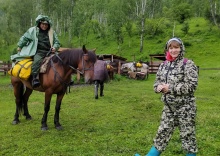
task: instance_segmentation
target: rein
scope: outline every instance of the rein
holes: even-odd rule
[[[72,66],[68,64],[69,67],[74,70],[78,72],[83,75],[85,72],[85,71],[94,69],[92,68],[92,64],[89,68],[85,68],[84,63],[85,62],[83,58],[83,57],[89,55],[87,54],[83,54],[82,61],[83,70],[81,72],[80,70],[75,68]],[[58,59],[63,63],[63,61],[59,56],[57,53],[55,54]],[[67,64],[66,63],[66,65],[67,65]]]
[[[77,69],[72,66],[68,64],[64,64],[63,60],[61,59],[57,53],[55,53],[55,56],[65,65],[67,65],[72,69],[80,73],[80,74],[84,74],[86,72],[84,71],[90,70],[94,70],[92,66],[92,64],[89,68],[85,68],[84,62],[85,60],[84,61],[84,56],[86,56],[89,54],[83,54],[82,61],[83,70],[82,72],[78,69]],[[56,80],[56,78],[58,78],[60,82],[63,86],[63,88],[65,88],[69,86],[69,83],[64,82],[62,78],[55,68],[52,59],[50,59],[50,62],[53,70],[55,74],[54,76],[54,80]]]
[[[63,85],[63,91],[65,91],[64,89],[65,89],[65,87],[68,87],[70,85],[64,81],[63,81],[62,77],[60,75],[57,71],[54,66],[54,63],[53,63],[52,59],[50,59],[51,66],[55,74],[54,74],[54,80],[56,80],[57,76],[61,84]],[[66,91],[68,91],[66,90]],[[60,59],[60,58],[59,58]],[[67,93],[67,92],[66,93]]]
[[[84,63],[84,59],[83,58],[84,56],[88,56],[88,54],[83,54],[82,60],[83,72],[81,72],[78,70],[80,73],[84,74],[86,70],[87,71],[90,70],[94,70],[94,66],[93,68],[92,65],[88,68],[85,68]]]

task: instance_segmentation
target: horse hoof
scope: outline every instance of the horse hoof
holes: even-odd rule
[[[63,127],[61,126],[57,126],[56,129],[59,130],[63,130]]]
[[[18,123],[21,121],[16,120],[15,120],[11,123],[14,125],[20,124]]]
[[[98,96],[95,96],[95,99],[98,99]]]
[[[25,120],[32,120],[32,117],[30,116],[25,118],[27,119]]]
[[[41,130],[44,131],[48,130],[48,127],[41,127]]]

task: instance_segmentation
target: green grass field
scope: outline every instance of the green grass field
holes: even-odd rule
[[[148,80],[141,81],[128,79],[119,76],[113,81],[106,84],[104,92],[105,96],[95,100],[93,90],[93,85],[89,86],[77,86],[71,88],[71,92],[64,97],[61,108],[60,119],[62,125],[64,129],[58,132],[54,127],[53,120],[55,101],[55,94],[53,97],[48,118],[49,131],[41,131],[40,127],[41,120],[43,113],[44,93],[34,91],[29,100],[29,111],[33,118],[31,121],[26,121],[23,115],[20,119],[21,123],[17,125],[11,125],[15,111],[15,106],[13,93],[13,89],[10,84],[10,77],[0,76],[0,122],[1,126],[0,131],[0,155],[10,156],[14,155],[25,156],[46,156],[50,155],[59,156],[122,156],[132,156],[137,152],[144,156],[152,146],[152,140],[156,133],[160,120],[161,112],[163,105],[160,99],[160,95],[153,92],[153,86],[155,75],[150,75]],[[201,70],[199,76],[199,85],[196,93],[198,110],[197,119],[197,136],[199,151],[197,156],[215,156],[220,155],[219,107],[219,103],[220,71]],[[162,155],[165,156],[183,156],[185,155],[181,149],[181,143],[179,139],[179,132],[176,130],[166,150]]]

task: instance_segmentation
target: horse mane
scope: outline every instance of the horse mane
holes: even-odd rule
[[[67,49],[63,51],[59,53],[58,52],[58,57],[55,55],[52,59],[52,60],[54,63],[58,63],[59,65],[66,64],[70,64],[70,62],[72,66],[76,66],[79,59],[82,57],[83,53],[81,49]],[[62,61],[59,60],[61,59]],[[75,64],[72,64],[73,63]]]
[[[58,58],[56,55],[52,57],[52,61],[55,63],[58,63],[59,65],[66,64],[70,65],[74,67],[76,67],[78,63],[78,62],[82,57],[84,53],[82,49],[66,49],[62,51],[63,52],[58,53]],[[96,58],[97,58],[94,52],[93,52],[89,50],[87,54],[88,54],[89,58],[89,60],[93,62],[94,63],[96,62]]]
[[[87,53],[91,61],[94,63],[97,61],[97,57],[95,53],[95,50],[88,50],[88,53]]]

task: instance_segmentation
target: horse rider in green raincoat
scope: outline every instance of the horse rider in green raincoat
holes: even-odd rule
[[[33,58],[33,62],[31,72],[32,77],[33,75],[32,85],[33,89],[40,86],[40,82],[38,78],[38,76],[40,69],[41,64],[44,58],[47,56],[48,52],[55,52],[59,49],[60,45],[56,32],[52,29],[52,23],[49,17],[44,15],[39,15],[36,19],[35,26],[28,29],[19,40],[17,44],[17,49],[18,53],[14,55],[11,56],[11,60],[15,63],[22,60],[26,58]]]

